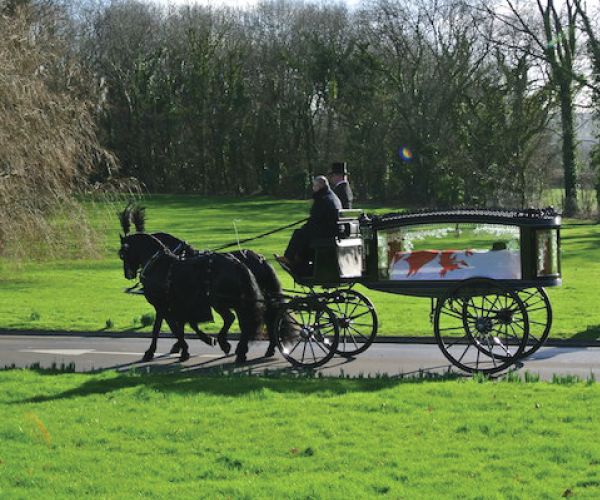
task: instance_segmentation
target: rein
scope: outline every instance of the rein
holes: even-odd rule
[[[243,240],[239,240],[235,242],[229,243],[216,248],[212,251],[218,251],[252,241],[257,240],[270,235],[292,227],[304,222],[308,220],[308,218],[303,219],[293,223],[270,231],[259,235],[254,237],[247,238]]]
[[[140,281],[143,281],[145,278],[145,274],[148,270],[158,259],[161,255],[165,253],[164,249],[160,249],[151,257],[150,257],[143,267],[140,272]]]
[[[129,287],[124,290],[124,293],[133,294],[139,294],[143,295],[143,289],[139,289],[141,286],[141,282],[138,281],[134,286]]]

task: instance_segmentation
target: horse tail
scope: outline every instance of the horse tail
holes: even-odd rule
[[[229,253],[234,257],[247,266],[254,275],[264,295],[282,296],[282,285],[273,266],[261,255],[249,250],[245,249],[235,251]]]
[[[281,283],[274,268],[263,256],[259,256],[261,260],[261,275],[263,291],[266,301],[265,320],[269,337],[272,341],[276,341],[275,322],[280,307],[283,303],[283,292]]]
[[[284,301],[282,286],[274,267],[261,255],[249,250],[244,249],[232,252],[230,254],[239,260],[248,267],[254,275],[265,298],[265,314],[264,319],[269,336],[271,340],[275,341],[275,322],[277,314]],[[281,333],[282,340],[291,339],[297,335],[296,330],[286,316]]]
[[[253,340],[259,337],[264,324],[266,304],[264,296],[254,275],[244,263],[231,255],[223,254],[218,254],[235,264],[238,284],[239,296],[238,305],[236,309],[240,329],[243,335],[246,335],[248,340]]]

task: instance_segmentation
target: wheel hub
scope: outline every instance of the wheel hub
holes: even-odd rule
[[[503,309],[499,311],[497,316],[498,320],[501,324],[509,324],[513,322],[513,319],[514,313],[512,310],[508,309]]]
[[[351,326],[353,322],[352,319],[345,316],[342,316],[338,317],[338,323],[340,328],[343,329],[347,329]]]
[[[314,333],[314,329],[312,327],[308,326],[303,328],[302,328],[300,332],[300,336],[303,340],[307,340],[311,338],[312,337]]]
[[[483,334],[487,334],[491,332],[493,327],[493,323],[491,319],[487,317],[480,317],[476,319],[475,324],[475,328],[478,333]]]

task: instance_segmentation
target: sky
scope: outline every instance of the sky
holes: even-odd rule
[[[234,7],[245,7],[256,4],[258,0],[146,0],[148,1],[152,1],[156,3],[171,5],[189,5],[194,4],[203,5],[222,6],[222,5]]]
[[[239,7],[243,8],[252,6],[257,4],[261,0],[147,0],[145,1],[168,5],[185,5],[194,4],[212,6],[217,7],[222,6],[235,7]],[[344,3],[350,6],[355,6],[360,0],[331,0],[332,2],[339,3]],[[328,0],[310,0],[313,1],[326,3]]]

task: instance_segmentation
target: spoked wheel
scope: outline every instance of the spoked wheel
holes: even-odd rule
[[[443,298],[439,300],[435,311],[434,328],[437,342],[444,356],[459,368],[468,372],[494,373],[502,371],[514,363],[522,354],[526,346],[529,332],[529,323],[527,309],[517,293],[492,280],[474,278],[460,283]]]
[[[517,291],[519,297],[523,302],[527,310],[529,322],[529,335],[527,344],[522,355],[523,357],[527,357],[537,351],[544,344],[548,337],[552,326],[552,310],[550,301],[547,294],[543,288],[535,288]]]
[[[552,311],[550,302],[548,296],[543,288],[534,288],[532,289],[521,290],[516,292],[519,297],[522,301],[527,311],[529,324],[529,331],[528,340],[521,355],[524,358],[536,352],[545,342],[549,334],[552,323]],[[502,354],[498,354],[497,357],[502,358]]]
[[[338,324],[335,314],[324,304],[302,297],[297,297],[281,307],[275,321],[275,329],[277,336],[278,347],[283,356],[296,367],[309,368],[315,368],[324,364],[334,356],[339,342],[339,331]]]
[[[363,294],[354,290],[340,290],[329,299],[327,305],[337,317],[340,334],[339,342],[336,353],[344,357],[351,357],[363,352],[372,344],[377,334],[378,322],[376,310],[371,301]]]

